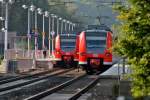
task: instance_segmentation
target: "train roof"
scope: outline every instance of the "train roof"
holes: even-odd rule
[[[111,31],[111,30],[108,26],[101,24],[103,25],[88,25],[88,26],[87,30],[100,30]]]
[[[97,30],[91,29],[93,30],[87,30],[84,32],[108,32],[105,30]]]
[[[60,34],[60,36],[76,36],[76,34]]]

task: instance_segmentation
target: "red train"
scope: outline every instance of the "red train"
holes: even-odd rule
[[[68,66],[75,67],[79,65],[80,66],[84,69],[85,69],[88,74],[92,74],[96,72],[103,72],[112,66],[112,34],[111,30],[107,27],[103,26],[90,26],[87,30],[82,32],[78,35],[74,34],[65,34],[57,35],[56,39],[55,40],[55,50],[54,54],[57,61],[56,65],[59,66],[64,66],[62,67]]]
[[[105,28],[100,29],[96,28],[97,29],[93,28],[95,29],[91,29],[81,32],[81,33],[79,37],[79,65],[83,67],[89,75],[90,74],[91,74],[98,71],[103,72],[112,66],[112,36],[112,32],[110,30],[106,30],[109,28],[103,29]]]
[[[75,37],[77,37],[76,34],[59,34],[61,35],[57,35],[55,41],[55,50],[54,55],[56,60],[57,58],[56,65],[56,66],[67,67],[71,67],[69,66],[73,67],[76,67],[78,64],[78,58],[77,51],[79,50],[78,41],[77,43],[78,39],[77,41],[78,38]]]

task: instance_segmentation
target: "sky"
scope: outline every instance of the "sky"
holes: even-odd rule
[[[116,18],[117,14],[112,10],[112,6],[110,5],[105,5],[101,3],[103,2],[107,2],[116,1],[116,0],[72,0],[76,2],[77,8],[78,8],[76,13],[75,16],[79,17],[77,18],[81,17],[79,18],[83,19],[84,23],[87,24],[99,24],[99,20],[95,17],[100,16],[101,20],[101,24],[104,24],[108,26],[112,26],[114,24],[118,23],[117,19]],[[119,0],[117,0],[117,2],[119,2]]]

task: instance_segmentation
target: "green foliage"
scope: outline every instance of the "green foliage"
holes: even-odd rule
[[[42,8],[43,11],[50,11],[50,13],[53,13],[59,16],[67,19],[68,20],[76,21],[78,19],[73,19],[72,17],[76,9],[75,5],[74,5],[70,3],[68,3],[64,4],[64,0],[15,0],[15,3],[13,5],[9,6],[9,31],[17,31],[19,35],[21,35],[27,32],[27,10],[23,9],[22,6],[24,4],[28,5],[29,7],[32,3],[33,4],[37,7],[40,8]],[[39,28],[40,33],[43,30],[41,29],[42,27],[42,19],[40,18],[42,18],[39,14],[38,19],[38,26],[41,27],[41,28]],[[34,26],[34,16],[33,18],[32,16],[31,21],[32,26]],[[46,26],[48,26],[48,21],[46,21]],[[48,29],[46,27],[46,33],[48,33]],[[35,16],[34,15],[33,12],[31,15]]]
[[[133,80],[133,86],[131,91],[132,91],[134,97],[140,98],[146,96],[150,96],[150,12],[150,4],[149,0],[128,0],[129,2],[129,6],[121,6],[119,5],[115,7],[118,11],[119,13],[118,20],[119,18],[122,22],[120,26],[119,36],[115,42],[116,42],[114,49],[120,55],[128,57],[130,63],[132,68],[133,72],[131,76]]]
[[[36,6],[37,7],[42,9],[42,11],[50,11],[48,12],[53,13],[65,19],[70,20],[74,22],[78,21],[78,19],[77,18],[73,18],[74,14],[74,13],[76,10],[76,6],[74,4],[68,3],[64,4],[64,1],[66,0],[15,0],[15,3],[9,6],[9,26],[8,30],[11,31],[17,32],[17,35],[22,35],[26,36],[27,32],[27,9],[23,9],[22,6],[22,5],[26,4],[24,5],[30,6],[32,4]],[[42,16],[38,15],[38,31],[40,35],[39,36],[39,40],[41,40],[42,28]],[[31,13],[31,29],[35,28],[34,27],[34,13]],[[45,25],[45,31],[47,37],[48,35],[48,18],[46,18]],[[39,41],[39,47],[41,48],[41,43],[43,42]],[[33,47],[34,43],[32,40],[32,45]],[[0,6],[0,10],[2,10],[1,7],[3,6]],[[4,6],[3,9],[4,11]],[[3,15],[4,17],[4,12]],[[2,25],[1,22],[0,24]],[[56,27],[55,30],[56,32]],[[0,27],[1,29],[1,25]]]

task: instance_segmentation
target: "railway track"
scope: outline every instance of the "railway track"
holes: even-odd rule
[[[14,85],[2,88],[0,88],[0,99],[9,100],[22,100],[22,98],[26,98],[24,96],[29,93],[31,93],[31,94],[28,94],[31,95],[33,93],[35,92],[35,93],[38,91],[42,91],[40,90],[44,89],[42,86],[39,85],[41,85],[48,86],[46,87],[45,90],[48,89],[46,88],[50,86],[47,85],[51,85],[55,86],[54,85],[59,83],[57,81],[53,84],[50,83],[56,80],[56,75],[57,77],[69,72],[75,69],[66,69],[68,70],[63,70],[55,72],[45,76],[42,76],[42,77],[27,81],[28,82],[25,82]],[[62,78],[62,80],[65,81],[69,79],[68,77],[68,79]],[[59,81],[61,78],[58,78]],[[48,81],[46,84],[45,81]],[[20,99],[15,99],[18,98]],[[37,91],[36,90],[37,87]],[[38,89],[39,88],[41,89]],[[22,92],[23,91],[25,92]],[[7,98],[9,99],[6,99]]]
[[[7,78],[7,77],[2,79],[1,81],[0,79],[0,85],[4,84],[15,81],[23,79],[30,78],[38,76],[52,72],[57,70],[59,69],[53,69],[55,70],[50,70],[37,73],[33,74],[26,75],[13,77],[9,78]]]
[[[59,71],[61,70],[55,71],[54,72],[50,74],[43,72],[45,73],[40,73],[38,75],[40,74],[42,76],[38,76],[38,78],[37,75],[38,74],[34,75],[35,76],[37,77],[34,77],[34,79],[32,74],[32,77],[33,79],[29,79],[22,80],[25,78],[16,78],[19,79],[19,80],[11,82],[1,85],[0,86],[0,92],[6,91],[16,88],[30,84],[44,79],[57,75],[70,71],[70,69],[68,70],[63,70]],[[44,77],[43,74],[45,75]],[[28,78],[30,77],[25,77]],[[49,75],[46,75],[47,74]]]
[[[41,73],[42,71],[39,72],[38,70],[31,70],[32,71],[22,72],[22,73],[19,73],[12,76],[12,74],[8,75],[6,74],[6,75],[2,75],[2,76],[0,76],[0,85],[3,84],[4,81],[4,84],[5,84],[5,82],[7,83],[6,81],[3,80],[7,80],[8,82],[11,82],[11,80],[13,81],[14,79],[25,78],[29,76],[29,77],[35,74]],[[44,72],[44,71],[43,72]],[[8,80],[9,80],[9,81]]]
[[[59,93],[60,95],[63,94],[68,94],[71,96],[67,97],[66,96],[66,95],[63,96],[63,100],[75,100],[78,98],[92,87],[98,82],[99,78],[99,76],[98,75],[90,76],[83,74],[85,75],[82,75],[70,80],[59,85],[54,87],[42,92],[32,96],[25,99],[23,100],[42,100],[40,99],[45,100],[57,100],[59,97]],[[64,98],[65,96],[67,98],[65,99]]]
[[[16,77],[14,76],[2,76],[1,78],[0,76],[0,81],[6,80],[9,79]]]

